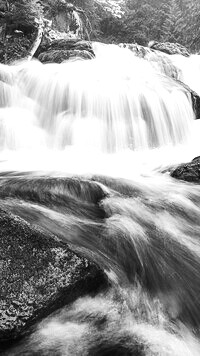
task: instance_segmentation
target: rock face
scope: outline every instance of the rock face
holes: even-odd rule
[[[56,240],[54,236],[48,236],[35,229],[23,220],[7,212],[0,210],[0,282],[1,286],[0,295],[0,348],[5,347],[12,340],[24,335],[32,324],[56,309],[73,301],[78,297],[96,290],[107,283],[104,275],[97,267],[75,253],[71,251],[69,247]]]
[[[173,43],[167,42],[163,43],[154,41],[152,41],[149,43],[149,47],[152,49],[158,50],[165,53],[170,54],[179,54],[187,57],[191,55],[190,54],[187,49],[183,46],[177,43]]]
[[[184,83],[176,79],[175,81],[183,87],[186,91],[187,92],[191,95],[192,106],[195,114],[196,119],[200,119],[200,99],[199,95],[188,86]]]
[[[60,63],[66,60],[73,58],[92,59],[95,55],[93,51],[91,43],[87,41],[84,41],[76,39],[69,39],[65,38],[61,39],[59,37],[59,39],[47,42],[43,42],[36,54],[36,56],[41,62],[45,63],[49,62],[50,63],[54,62],[55,63]]]
[[[72,59],[78,58],[81,59],[91,59],[92,57],[92,56],[89,52],[85,50],[82,51],[78,50],[52,50],[52,51],[41,53],[38,58],[42,63],[61,63],[67,60]]]
[[[191,162],[183,164],[182,164],[177,167],[171,172],[171,176],[174,178],[181,180],[183,180],[189,182],[200,183],[200,156],[195,158],[191,161]]]
[[[200,119],[200,98],[197,93],[190,89],[192,101],[193,109],[194,110],[196,119]]]

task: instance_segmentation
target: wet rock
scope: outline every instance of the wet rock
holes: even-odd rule
[[[163,52],[171,55],[174,54],[178,54],[182,55],[189,58],[190,54],[186,47],[185,47],[178,43],[172,43],[168,42],[160,43],[162,42],[151,41],[148,46],[149,46],[149,48]]]
[[[118,45],[122,48],[126,48],[132,51],[137,57],[141,58],[145,58],[147,55],[152,53],[152,50],[150,48],[139,45],[135,43],[121,43]]]
[[[122,43],[118,45],[122,48],[126,48],[132,51],[134,54],[136,56],[144,59],[151,63],[155,68],[155,69],[160,71],[162,73],[172,78],[176,79],[180,76],[179,75],[180,70],[174,65],[170,57],[167,55],[151,48],[142,46],[137,44],[123,43]]]
[[[1,286],[0,293],[0,341],[1,349],[11,342],[9,341],[20,337],[28,332],[30,326],[56,309],[73,301],[84,294],[97,291],[101,287],[106,285],[107,281],[103,273],[93,264],[89,263],[86,259],[79,256],[70,249],[67,245],[60,242],[52,235],[48,234],[48,236],[32,227],[23,220],[7,212],[0,210],[0,282]]]
[[[186,91],[187,92],[191,95],[192,106],[195,114],[196,119],[200,119],[200,98],[198,94],[189,87],[189,86],[182,82],[176,79],[176,82],[182,86]]]
[[[174,169],[171,173],[171,175],[172,177],[177,179],[182,180],[189,182],[200,183],[200,156],[195,158],[190,162],[188,163],[181,164]]]
[[[40,61],[44,63],[51,62],[60,63],[66,60],[73,58],[91,59],[96,56],[93,51],[92,46],[90,42],[76,39],[72,39],[59,37],[52,40],[44,39],[41,45],[35,55]]]
[[[191,94],[193,109],[195,113],[196,119],[200,119],[200,98],[198,94],[192,90],[191,89]]]
[[[92,59],[93,57],[90,52],[89,52],[86,50],[52,50],[47,52],[41,53],[38,57],[38,59],[43,63],[61,63],[64,61],[71,59]]]

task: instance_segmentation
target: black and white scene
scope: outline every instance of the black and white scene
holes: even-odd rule
[[[200,0],[0,0],[0,356],[200,356]]]

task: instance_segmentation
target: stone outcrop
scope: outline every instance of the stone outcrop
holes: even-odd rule
[[[47,41],[45,39],[34,56],[44,63],[51,62],[60,63],[68,59],[75,58],[90,59],[94,58],[95,55],[93,51],[92,46],[90,42],[71,38],[71,39],[63,37],[65,38],[60,38]]]
[[[60,242],[51,234],[46,235],[32,227],[22,219],[11,214],[3,210],[0,210],[0,280],[1,287],[0,294],[0,348],[6,347],[13,340],[20,337],[28,332],[30,326],[34,323],[60,307],[73,301],[84,294],[97,291],[99,287],[107,285],[107,280],[104,275],[95,265],[88,262],[85,258],[81,257],[72,251],[67,245]]]
[[[184,56],[189,58],[190,54],[186,47],[183,46],[177,43],[164,42],[164,43],[159,42],[155,41],[151,41],[148,46],[149,46],[149,48],[163,52],[171,55],[174,54],[179,54]]]
[[[5,8],[0,13],[0,41],[1,46],[0,53],[0,62],[6,64],[10,64],[18,60],[25,59],[31,59],[34,55],[40,45],[42,49],[37,52],[39,53],[46,52],[45,46],[51,46],[52,42],[75,39],[77,41],[82,41],[84,38],[89,39],[89,34],[91,30],[91,25],[84,11],[65,1],[59,2],[61,3],[51,4],[51,14],[46,10],[45,6],[37,5],[36,9],[32,6],[29,13],[27,10],[27,17],[24,15],[25,11],[22,11],[22,17],[18,16],[14,16],[19,12],[15,4],[12,5],[9,12],[5,1]],[[60,63],[64,60],[76,57],[87,59],[91,58],[91,54],[92,50],[87,47],[76,48],[77,51],[85,51],[82,53],[78,52],[70,53],[72,52],[59,53],[49,53],[41,56],[41,62],[53,62]],[[62,50],[68,51],[72,48],[64,48],[56,48],[57,51]],[[19,22],[23,19],[22,23]]]
[[[43,63],[61,63],[67,60],[72,59],[89,59],[93,58],[91,54],[87,51],[85,50],[79,51],[81,50],[50,50],[52,51],[41,53],[38,57],[38,59]]]
[[[178,166],[173,170],[172,169],[171,175],[172,177],[177,179],[182,180],[189,182],[200,183],[200,156],[199,156],[195,158],[190,162],[188,163],[181,164]]]
[[[200,119],[200,98],[198,94],[189,87],[189,86],[182,82],[176,79],[174,82],[181,86],[185,89],[186,93],[187,93],[191,96],[192,106],[195,114],[195,118],[198,119]]]

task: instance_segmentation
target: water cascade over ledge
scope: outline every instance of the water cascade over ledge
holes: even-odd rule
[[[156,72],[151,63],[136,57],[131,51],[112,45],[105,45],[93,44],[97,59],[85,61],[80,60],[67,62],[60,65],[56,64],[43,65],[38,62],[23,63],[13,67],[7,67],[1,66],[2,77],[7,77],[1,81],[2,100],[0,112],[0,147],[1,151],[43,150],[63,151],[70,148],[77,149],[81,152],[82,149],[94,150],[100,153],[115,153],[123,150],[142,151],[155,148],[185,144],[190,137],[194,116],[191,104],[191,97],[185,88],[171,79]]]
[[[199,154],[199,124],[195,119],[190,92],[180,83],[164,74],[154,61],[138,58],[130,50],[113,45],[93,43],[96,59],[88,60],[75,60],[60,64],[42,64],[36,61],[18,63],[11,67],[0,65],[0,209],[19,217],[32,226],[44,232],[53,234],[64,243],[73,246],[74,250],[100,266],[109,278],[110,289],[91,297],[87,296],[60,310],[39,323],[32,330],[31,335],[5,352],[5,356],[19,355],[102,356],[134,355],[145,356],[198,356],[200,352],[199,334],[200,318],[199,308],[200,280],[200,186],[174,180],[167,175],[158,172],[161,167],[190,159]],[[184,68],[180,66],[178,57],[172,56],[173,64],[182,75],[180,79],[184,80]]]

